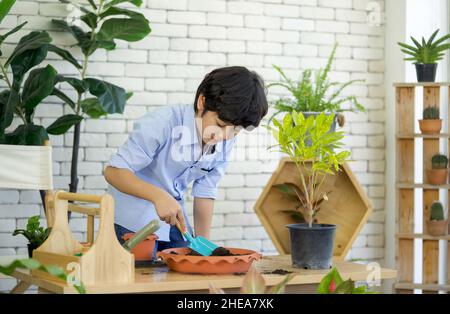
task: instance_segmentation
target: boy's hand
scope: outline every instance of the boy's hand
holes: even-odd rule
[[[157,213],[161,220],[171,225],[175,225],[178,220],[184,227],[185,224],[182,209],[180,205],[172,196],[167,193],[162,193],[159,197],[154,200],[154,203]]]

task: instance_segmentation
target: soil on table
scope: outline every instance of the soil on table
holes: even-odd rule
[[[276,270],[268,272],[263,272],[263,274],[270,274],[285,275],[293,273],[292,271],[289,271],[281,269],[276,269]]]
[[[230,251],[223,247],[219,247],[215,249],[210,256],[239,256],[243,254],[234,254],[230,252]],[[185,256],[203,256],[197,252],[193,250],[192,250]],[[180,255],[176,252],[176,251],[171,251],[170,254]]]

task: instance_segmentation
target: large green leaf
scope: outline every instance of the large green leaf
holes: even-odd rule
[[[133,18],[139,19],[146,20],[145,16],[142,14],[138,12],[130,10],[124,8],[114,7],[110,7],[99,15],[100,18],[103,19],[106,17],[110,16],[119,15],[124,15]]]
[[[148,20],[140,18],[112,18],[103,22],[97,35],[97,39],[101,41],[106,40],[108,41],[112,39],[119,39],[131,42],[138,41],[142,39],[150,33],[151,29],[150,29]]]
[[[81,94],[87,91],[88,87],[87,83],[77,78],[64,76],[62,75],[57,75],[56,80],[56,82],[66,82],[74,88],[77,92]]]
[[[19,31],[27,22],[23,22],[23,23],[17,26],[11,30],[6,33],[2,35],[0,35],[0,44],[2,44],[5,39],[9,36]]]
[[[105,111],[97,98],[88,98],[81,101],[81,105],[82,111],[88,115],[92,118],[98,118],[102,116],[107,114],[107,112]]]
[[[48,47],[48,51],[50,51],[58,55],[76,67],[76,68],[81,69],[82,67],[69,51],[60,48],[51,44],[49,44]]]
[[[343,280],[338,271],[336,267],[332,267],[334,268],[325,276],[324,276],[319,284],[317,291],[318,294],[327,294],[334,293],[337,288],[343,281]]]
[[[37,49],[50,43],[52,39],[49,34],[45,31],[33,31],[30,33],[22,37],[11,55],[8,59],[4,66],[6,66],[12,62],[16,58],[26,51],[31,50]]]
[[[31,71],[24,85],[22,95],[22,104],[26,110],[27,115],[31,115],[37,105],[44,99],[52,93],[55,84],[55,80],[57,73],[55,69],[50,65],[48,65],[44,68],[38,68]]]
[[[95,42],[92,41],[90,32],[85,32],[79,27],[74,25],[70,25],[64,20],[60,20],[52,19],[52,23],[63,30],[67,31],[77,40],[78,46],[82,49],[83,54],[88,55],[92,54],[95,50]]]
[[[106,9],[107,8],[117,4],[124,3],[124,2],[128,2],[138,7],[140,7],[142,4],[143,3],[142,0],[113,0],[105,4]]]
[[[2,111],[2,116],[0,116],[1,119],[0,124],[0,129],[5,129],[9,127],[13,121],[15,109],[18,106],[20,99],[18,92],[14,89],[10,89],[8,95],[7,94],[8,98],[6,105]],[[6,97],[6,93],[2,95],[4,96],[2,97]]]
[[[97,26],[97,15],[92,12],[88,12],[86,13],[79,18],[88,25],[91,29],[95,29]]]
[[[96,96],[104,111],[110,114],[117,113],[123,113],[127,97],[126,91],[122,88],[108,82],[92,78],[88,78],[84,80],[89,86],[89,91],[92,95]]]
[[[49,126],[46,129],[49,134],[56,135],[60,135],[65,133],[74,125],[82,121],[82,116],[74,114],[69,114],[63,116],[59,118]]]
[[[6,127],[5,124],[5,115],[9,97],[10,91],[8,90],[3,90],[0,94],[0,143],[4,143],[4,132]]]
[[[21,125],[16,128],[13,132],[5,135],[6,144],[15,145],[27,145],[42,146],[47,139],[48,141],[48,135],[44,127],[38,125],[30,124],[25,125]]]
[[[0,22],[2,22],[5,17],[9,12],[13,5],[15,4],[16,0],[1,0],[0,5]]]
[[[11,67],[13,74],[13,88],[19,91],[23,79],[26,73],[33,67],[39,64],[46,58],[48,46],[44,45],[36,49],[26,51],[14,58],[11,63]]]
[[[75,104],[69,96],[68,96],[60,90],[56,88],[54,88],[52,92],[52,96],[53,95],[59,98],[64,101],[64,103],[68,104],[71,108],[75,110]]]

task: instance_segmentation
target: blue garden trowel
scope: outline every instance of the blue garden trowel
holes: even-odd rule
[[[189,243],[189,248],[194,251],[204,256],[210,256],[215,249],[219,247],[219,246],[201,236],[198,236],[194,238],[187,230],[187,229],[178,222],[176,224],[181,233],[185,236]]]

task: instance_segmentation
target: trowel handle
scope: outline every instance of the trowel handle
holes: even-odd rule
[[[157,219],[156,219],[154,220],[153,220],[148,224],[137,232],[136,231],[135,235],[123,244],[123,247],[129,251],[130,251],[138,244],[145,239],[149,235],[155,232],[160,228],[159,223]]]
[[[192,235],[187,231],[186,227],[181,225],[178,220],[176,223],[176,225],[177,227],[182,234],[186,237],[188,241],[192,243],[193,241]]]

